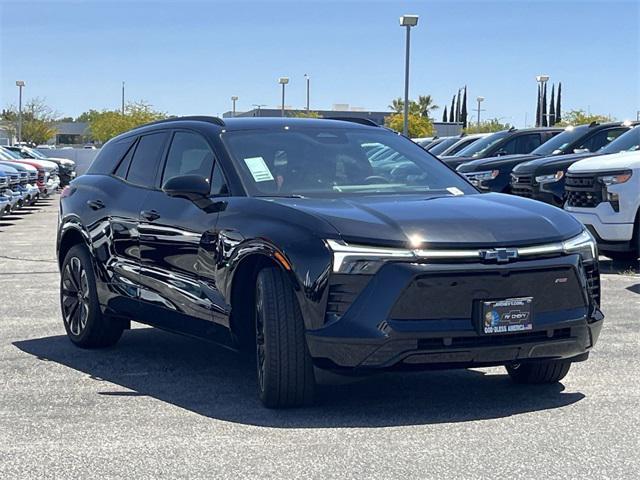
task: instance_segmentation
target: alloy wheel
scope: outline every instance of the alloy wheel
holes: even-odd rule
[[[82,265],[81,260],[77,257],[72,257],[65,267],[62,279],[62,307],[64,320],[73,335],[78,336],[83,332],[86,326],[89,313],[89,287],[86,272]]]

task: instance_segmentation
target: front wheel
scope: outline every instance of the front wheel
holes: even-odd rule
[[[292,287],[284,272],[276,267],[268,267],[261,270],[257,275],[255,316],[257,373],[260,398],[264,405],[270,408],[294,407],[311,404],[315,393],[315,381],[312,361],[306,343],[303,320],[299,305]]]
[[[524,384],[546,384],[558,382],[564,378],[569,371],[571,365],[570,361],[555,360],[553,361],[544,361],[520,364],[507,365],[506,370],[512,380],[517,383]]]
[[[70,340],[76,345],[83,348],[100,348],[114,345],[122,335],[124,327],[121,321],[107,317],[102,312],[98,300],[96,288],[95,277],[89,252],[84,245],[76,245],[69,250],[62,264],[60,290],[61,307],[65,329]]]

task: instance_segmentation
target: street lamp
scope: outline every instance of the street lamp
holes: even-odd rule
[[[278,79],[278,83],[282,85],[282,97],[281,112],[281,116],[284,117],[285,115],[285,85],[289,83],[289,78],[287,77],[281,77]]]
[[[538,126],[543,126],[543,94],[544,88],[546,84],[550,77],[547,75],[542,74],[536,76],[536,80],[539,85],[539,116],[537,120]]]
[[[238,96],[231,96],[232,104],[232,117],[235,117],[236,115],[236,101],[238,100]]]
[[[304,76],[306,80],[306,109],[307,113],[309,112],[310,108],[310,77],[309,75],[305,73]]]
[[[22,125],[23,121],[22,110],[22,91],[25,85],[25,82],[21,80],[17,80],[19,81],[16,81],[16,85],[19,89],[19,110],[18,133],[18,142],[20,143],[22,140]]]
[[[406,27],[406,47],[405,70],[405,86],[404,95],[403,118],[403,134],[408,137],[408,122],[409,102],[408,98],[409,82],[409,70],[410,48],[410,28],[417,26],[419,17],[416,15],[404,15],[400,17],[400,24],[402,27]]]
[[[480,96],[478,96],[476,100],[477,100],[477,125],[480,126],[480,122],[481,102],[482,102],[486,99],[484,97]]]

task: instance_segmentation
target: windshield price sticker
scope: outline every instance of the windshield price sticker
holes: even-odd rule
[[[446,189],[446,190],[453,195],[457,196],[462,195],[464,195],[464,192],[456,187],[450,187]]]
[[[264,160],[262,156],[254,157],[245,158],[244,161],[248,168],[255,182],[273,181],[274,178]]]

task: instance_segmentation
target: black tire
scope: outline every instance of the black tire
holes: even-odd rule
[[[546,384],[558,382],[564,378],[570,370],[571,362],[567,361],[555,360],[557,361],[545,361],[529,363],[507,365],[506,369],[510,377],[514,382],[522,384]]]
[[[264,405],[269,408],[280,408],[295,407],[312,404],[315,392],[315,381],[312,361],[306,344],[304,324],[299,305],[290,282],[282,271],[276,267],[265,267],[257,275],[255,316],[256,336],[256,361],[258,377],[259,396]]]
[[[60,300],[64,326],[70,340],[76,345],[82,348],[102,348],[114,345],[120,338],[124,329],[124,323],[118,319],[113,319],[103,315],[98,300],[94,272],[90,255],[85,245],[75,245],[68,252],[62,264],[60,286]]]
[[[636,260],[638,257],[638,253],[634,251],[614,251],[600,250],[601,254],[615,261],[624,261],[624,262]]]

